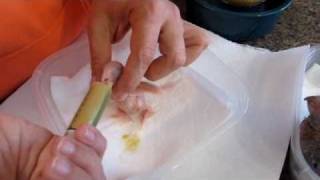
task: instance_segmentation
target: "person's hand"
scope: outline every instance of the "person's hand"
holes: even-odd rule
[[[106,141],[100,132],[94,128],[88,125],[85,125],[76,130],[74,134],[62,137],[53,137],[50,141],[44,148],[41,152],[37,165],[33,173],[31,180],[47,180],[45,179],[56,180],[66,179],[71,180],[106,180],[101,162],[106,146]]]
[[[14,118],[0,114],[0,141],[1,145],[0,150],[0,179],[12,180],[15,179],[48,180],[59,180],[63,179],[74,180],[106,180],[105,176],[103,172],[101,161],[106,145],[106,141],[102,135],[93,127],[86,125],[76,130],[73,137],[69,136],[60,137],[54,136],[49,132],[44,129],[20,119]]]
[[[189,23],[185,22],[181,19],[179,10],[174,4],[167,0],[124,0],[120,1],[114,0],[92,0],[92,4],[90,12],[89,33],[89,37],[92,63],[92,77],[94,81],[102,81],[102,77],[104,66],[112,61],[111,44],[122,39],[129,29],[132,29],[131,45],[131,53],[125,66],[123,72],[115,85],[113,96],[114,100],[122,101],[132,92],[138,87],[143,77],[145,77],[150,80],[157,80],[167,75],[182,66],[186,66],[192,62],[199,56],[201,52],[208,45],[206,34],[203,30]],[[158,42],[160,51],[162,55],[154,59],[155,52],[158,46]]]

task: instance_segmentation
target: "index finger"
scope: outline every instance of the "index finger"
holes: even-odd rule
[[[131,53],[129,56],[128,61],[120,78],[116,84],[114,89],[115,89],[113,96],[114,100],[123,101],[127,97],[129,93],[133,92],[139,85],[154,57],[156,51],[158,38],[159,37],[161,24],[157,22],[155,23],[146,19],[142,21],[132,24],[132,34],[130,48],[131,46]]]
[[[112,55],[112,32],[111,28],[112,28],[110,19],[109,18],[106,14],[99,10],[93,10],[93,11],[90,17],[88,29],[89,40],[91,57],[92,81],[102,81],[102,79],[104,67],[107,63],[111,61]]]

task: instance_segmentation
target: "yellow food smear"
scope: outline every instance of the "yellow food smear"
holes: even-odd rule
[[[140,143],[140,139],[138,135],[136,134],[126,134],[122,136],[122,140],[124,141],[125,147],[126,150],[132,152],[136,151],[138,148]]]

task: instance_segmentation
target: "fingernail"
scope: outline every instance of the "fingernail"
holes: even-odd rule
[[[56,157],[53,161],[52,164],[52,168],[54,171],[56,173],[63,176],[69,174],[71,171],[71,166],[69,162],[67,160],[60,157]]]
[[[95,134],[92,128],[91,127],[87,127],[85,132],[85,136],[89,141],[93,141],[95,138]]]
[[[63,153],[68,155],[74,153],[76,148],[74,144],[75,143],[73,143],[68,140],[64,139],[60,141],[58,145],[58,147],[59,151]]]

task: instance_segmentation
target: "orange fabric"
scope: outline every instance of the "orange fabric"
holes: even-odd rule
[[[0,1],[0,53],[0,99],[2,99],[24,82],[27,78],[31,76],[33,71],[36,67],[44,58],[67,45],[75,39],[80,34],[84,27],[87,19],[87,15],[86,10],[80,0],[6,0],[4,1]]]

